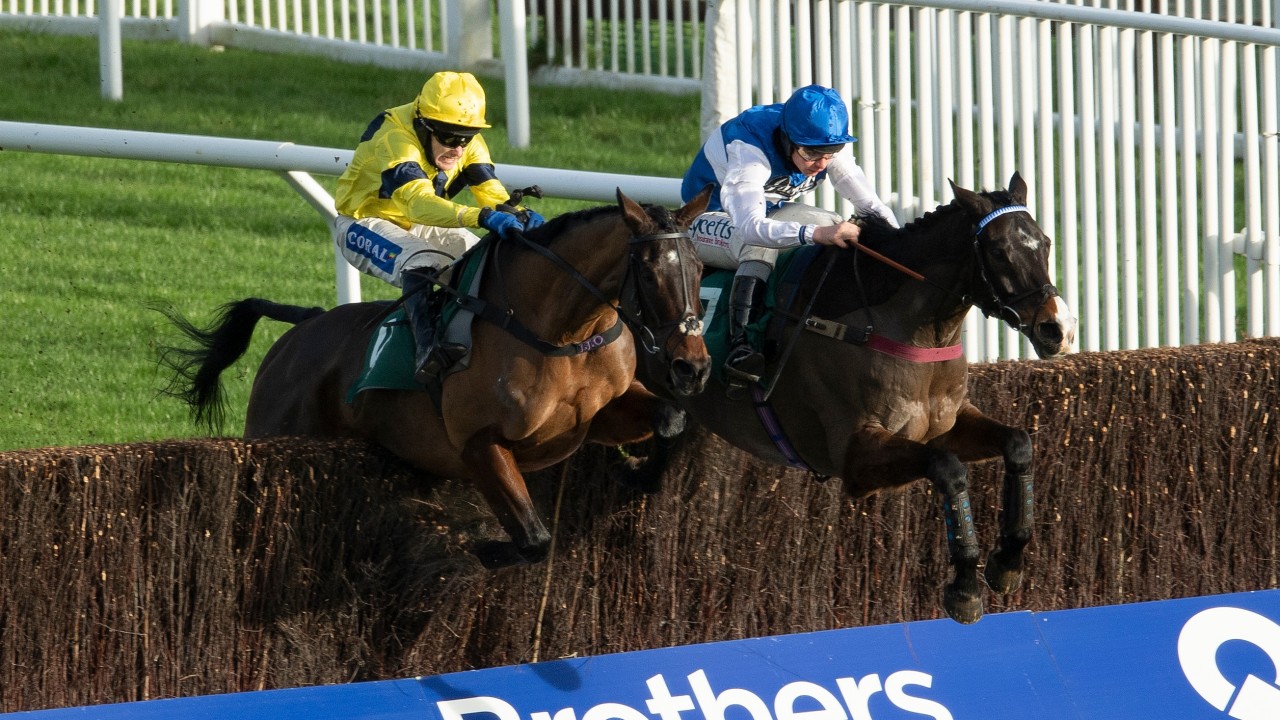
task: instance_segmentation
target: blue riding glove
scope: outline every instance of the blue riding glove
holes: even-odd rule
[[[546,219],[540,214],[530,209],[524,209],[526,220],[524,226],[525,231],[531,230],[544,224]]]
[[[486,207],[481,210],[478,220],[481,227],[502,237],[506,237],[512,234],[523,232],[525,226],[516,216],[510,213],[499,211]]]

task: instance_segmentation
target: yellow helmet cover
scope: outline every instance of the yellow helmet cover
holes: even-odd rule
[[[418,114],[423,118],[453,125],[480,129],[492,127],[485,120],[486,101],[483,89],[472,74],[447,71],[442,71],[431,76],[423,86],[416,103]]]

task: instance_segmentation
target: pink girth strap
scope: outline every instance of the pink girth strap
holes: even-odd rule
[[[923,348],[898,342],[877,334],[873,334],[868,337],[867,347],[888,355],[912,362],[922,363],[939,362],[953,360],[963,356],[963,347],[959,344],[950,346],[934,348]]]

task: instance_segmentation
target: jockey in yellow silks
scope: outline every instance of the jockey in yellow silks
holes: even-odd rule
[[[357,269],[403,288],[406,312],[416,340],[415,374],[420,382],[439,376],[461,350],[436,346],[428,302],[434,273],[459,257],[479,240],[470,228],[481,228],[502,235],[535,227],[544,221],[536,212],[524,211],[525,220],[496,208],[511,197],[496,176],[489,150],[479,131],[490,127],[485,121],[486,97],[476,78],[469,73],[439,72],[428,79],[414,102],[384,110],[369,124],[337,186],[335,201],[338,214],[331,229],[339,252]],[[470,187],[476,206],[454,202],[455,196]]]

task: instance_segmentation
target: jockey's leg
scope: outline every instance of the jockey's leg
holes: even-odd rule
[[[731,384],[745,387],[747,383],[759,382],[766,370],[767,362],[764,354],[754,347],[749,338],[747,328],[758,317],[758,309],[766,288],[771,266],[757,261],[748,261],[739,266],[734,278],[730,295],[730,349],[725,362],[725,370]]]
[[[431,298],[436,281],[436,269],[425,268],[405,268],[401,274],[401,286],[404,299],[404,313],[413,332],[413,378],[424,385],[438,378],[466,352],[467,347],[444,347],[453,344],[440,342],[435,327],[436,315]]]
[[[406,230],[388,221],[376,218],[354,219],[340,215],[333,223],[333,237],[340,253],[357,269],[401,288],[405,311],[415,340],[415,379],[423,383],[440,377],[468,350],[465,346],[439,342],[435,326],[437,318],[431,299],[438,272],[476,243],[475,236],[460,228],[430,228],[419,226]]]
[[[724,366],[731,396],[740,394],[750,382],[758,382],[767,370],[767,361],[764,355],[751,344],[747,328],[758,316],[771,272],[779,253],[778,249],[744,244],[727,214],[720,211],[706,212],[696,219],[691,228],[691,238],[704,265],[726,269],[737,268],[729,293],[730,347]]]
[[[476,236],[461,228],[440,228],[414,225],[411,232],[434,249],[437,253],[420,253],[414,257],[406,259],[402,275],[406,314],[413,329],[415,344],[415,381],[424,384],[441,381],[455,364],[466,356],[469,349],[466,345],[445,340],[443,327],[437,328],[440,304],[431,299],[440,268],[460,257],[479,240]],[[430,279],[424,291],[415,294],[409,284],[422,282],[423,275]]]

